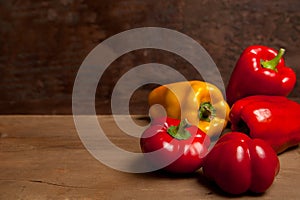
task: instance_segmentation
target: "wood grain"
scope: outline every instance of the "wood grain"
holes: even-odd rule
[[[274,0],[256,1],[250,0],[234,1],[222,0],[218,1],[198,0],[167,0],[163,1],[143,0],[103,0],[99,1],[89,0],[40,0],[2,0],[0,6],[0,114],[72,114],[72,90],[77,71],[84,59],[92,49],[104,40],[118,33],[134,28],[151,26],[169,28],[184,33],[198,42],[206,49],[216,63],[226,86],[237,59],[244,48],[253,44],[261,44],[277,48],[283,47],[287,50],[285,56],[287,65],[293,68],[299,77],[300,70],[300,11],[300,4],[298,0]],[[153,62],[165,64],[179,71],[189,79],[202,79],[201,75],[197,74],[191,65],[178,56],[163,51],[147,49],[131,52],[122,56],[111,64],[101,80],[103,87],[98,87],[96,98],[96,109],[99,114],[110,114],[110,96],[114,86],[120,77],[130,69],[141,64]],[[132,100],[132,114],[147,114],[146,97],[152,87],[141,87]],[[300,88],[298,83],[290,96],[294,98],[300,96]]]
[[[79,138],[75,128],[72,116],[9,115],[11,116],[0,116],[0,199],[10,200],[21,199],[102,199],[169,199],[228,199],[229,196],[221,192],[215,185],[203,178],[201,171],[188,177],[173,177],[158,173],[133,174],[117,171],[106,166],[94,158],[85,148]],[[296,148],[280,155],[281,169],[273,184],[266,193],[262,194],[258,199],[298,199],[300,192],[298,188],[300,184],[300,148]],[[130,151],[139,152],[138,139],[130,137],[122,132],[117,126],[110,115],[97,117],[102,126],[105,127],[105,132],[112,142],[121,148]],[[147,125],[147,120],[136,116],[132,116],[137,123]],[[240,199],[252,199],[257,196],[250,194],[244,194]],[[118,116],[122,118],[127,116]]]

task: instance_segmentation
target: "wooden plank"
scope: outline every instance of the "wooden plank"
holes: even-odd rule
[[[10,116],[0,116],[0,199],[119,199],[224,199],[229,198],[215,186],[202,177],[200,172],[187,177],[172,177],[158,173],[133,174],[117,171],[106,166],[94,158],[85,148],[81,142],[75,128],[72,116],[44,116],[12,115]],[[272,186],[265,194],[261,195],[259,199],[298,199],[300,192],[297,188],[300,184],[300,148],[296,148],[280,155],[281,169]],[[105,132],[112,141],[121,148],[135,152],[139,151],[138,139],[127,136],[118,128],[111,116],[99,116],[99,122],[105,127]],[[134,117],[135,121],[140,124],[148,124],[144,118]],[[253,199],[252,194],[247,194],[240,197],[244,199]],[[121,118],[126,116],[118,116]]]
[[[182,32],[197,41],[207,50],[217,65],[225,85],[227,84],[231,73],[236,62],[243,49],[252,44],[263,44],[276,48],[285,47],[287,51],[285,57],[287,65],[292,67],[299,77],[300,71],[300,36],[299,38],[300,24],[299,0],[289,0],[255,1],[251,0],[235,1],[221,0],[217,1],[181,0],[166,0],[162,1],[144,0],[103,0],[99,1],[91,0],[54,0],[25,0],[21,1],[1,0],[0,8],[0,114],[72,114],[72,89],[77,72],[82,62],[92,49],[104,40],[121,32],[138,27],[160,27],[167,28]],[[126,54],[115,60],[105,72],[101,80],[102,85],[98,89],[96,96],[97,103],[96,107],[99,114],[110,114],[110,97],[114,86],[124,73],[136,66],[147,63],[159,63],[167,65],[182,73],[188,80],[205,78],[213,81],[214,77],[203,77],[185,60],[177,55],[155,49],[141,49]],[[132,114],[147,114],[148,110],[144,107],[147,101],[146,96],[150,89],[143,86],[132,100],[133,105]],[[298,83],[290,97],[300,97],[300,88]],[[165,80],[171,80],[166,74]]]

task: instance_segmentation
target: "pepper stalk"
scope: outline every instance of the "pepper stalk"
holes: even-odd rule
[[[285,49],[281,48],[280,48],[277,55],[271,60],[267,61],[261,60],[260,63],[263,68],[269,69],[273,70],[277,72],[277,66],[280,60],[284,54],[285,53]]]

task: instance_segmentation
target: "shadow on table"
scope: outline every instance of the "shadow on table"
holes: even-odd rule
[[[202,169],[199,170],[193,173],[187,174],[179,174],[169,173],[165,171],[161,170],[156,171],[152,172],[144,173],[133,174],[133,175],[139,177],[137,178],[150,179],[150,180],[157,179],[178,180],[195,179],[195,181],[197,185],[198,183],[199,187],[204,187],[209,191],[205,194],[208,195],[220,196],[224,197],[231,198],[252,197],[259,197],[264,195],[264,193],[260,194],[254,193],[250,191],[247,192],[239,195],[235,195],[227,193],[220,189],[217,184],[210,180],[203,174]]]

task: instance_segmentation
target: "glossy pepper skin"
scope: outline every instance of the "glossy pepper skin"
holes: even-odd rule
[[[252,139],[243,133],[237,132],[230,132],[221,137],[206,157],[203,166],[203,171],[204,175],[212,180],[224,191],[231,194],[241,194],[249,190],[256,193],[262,193],[268,189],[272,184],[276,175],[278,174],[280,166],[278,158],[274,150],[265,141],[258,139]]]
[[[195,126],[191,126],[186,123],[186,120],[181,121],[177,119],[167,118],[160,118],[154,120],[150,126],[144,131],[140,140],[140,144],[142,151],[146,157],[145,157],[154,168],[159,169],[163,168],[163,170],[173,173],[191,173],[195,171],[201,167],[203,160],[207,153],[210,145],[210,138],[202,131]],[[149,151],[150,152],[156,153],[148,155]]]
[[[167,116],[171,118],[180,119],[186,118],[191,124],[195,125],[211,137],[214,136],[219,136],[221,132],[227,124],[230,109],[221,92],[217,87],[210,83],[199,81],[187,81],[183,82],[178,82],[160,86],[154,89],[149,95],[148,101],[150,106],[150,116],[153,118],[157,118]],[[157,106],[156,104],[163,106],[161,107]]]
[[[257,95],[255,96],[250,96],[237,101],[233,106],[230,113],[231,129],[234,131],[243,131],[253,138],[259,138],[264,140],[271,145],[276,152],[280,153],[291,147],[300,143],[300,104],[282,96],[275,96]]]
[[[294,71],[290,68],[285,65],[285,61],[282,57],[284,53],[284,49],[280,49],[279,52],[273,49],[266,46],[258,45],[253,45],[245,49],[240,56],[233,71],[226,90],[226,97],[227,101],[230,106],[236,101],[241,98],[253,95],[266,95],[287,96],[293,89],[295,85],[296,79],[296,75]]]

